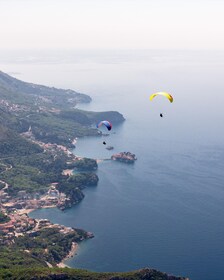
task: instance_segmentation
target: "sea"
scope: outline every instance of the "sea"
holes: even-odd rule
[[[148,267],[175,275],[186,276],[193,280],[222,280],[224,276],[224,122],[224,51],[147,50],[48,50],[42,51],[30,50],[14,52],[6,51],[0,53],[1,70],[25,81],[62,88],[70,88],[89,95],[94,99],[88,104],[79,104],[78,108],[93,111],[117,110],[127,119],[122,124],[114,125],[108,136],[79,138],[73,153],[79,156],[100,159],[97,172],[99,179],[98,185],[84,189],[85,197],[80,203],[65,211],[54,209],[41,209],[29,214],[35,218],[46,218],[53,222],[93,232],[95,237],[80,243],[77,254],[66,262],[69,267],[87,269],[93,271],[128,271]],[[112,154],[128,150],[137,156],[136,162],[131,165],[109,160]],[[148,97],[156,91],[168,91],[173,97],[175,102],[171,103],[165,98],[159,95],[151,102]],[[108,151],[105,146],[113,146],[114,150]],[[101,127],[102,132],[107,132]]]

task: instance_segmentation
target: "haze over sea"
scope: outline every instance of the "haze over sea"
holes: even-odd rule
[[[138,158],[134,165],[127,165],[116,162],[106,161],[99,163],[98,171],[99,181],[98,186],[84,190],[85,198],[81,203],[63,212],[56,209],[44,209],[33,212],[32,217],[49,219],[53,222],[73,227],[82,228],[95,234],[95,238],[81,243],[77,256],[67,261],[68,266],[98,271],[125,271],[149,267],[177,275],[187,276],[194,280],[221,280],[224,276],[224,132],[224,93],[224,52],[174,51],[83,51],[31,52],[2,53],[0,57],[2,64],[0,69],[22,80],[63,88],[69,88],[88,94],[93,98],[93,103],[78,106],[84,109],[97,111],[116,110],[123,114],[126,120],[122,125],[114,126],[109,137],[79,139],[74,153],[80,156],[102,159],[109,158],[114,152],[127,151],[135,153]],[[169,91],[175,99],[172,104],[162,97],[156,97],[151,103],[148,96],[157,91]],[[106,150],[103,141],[115,147],[113,151]],[[160,118],[159,113],[163,113],[164,117]]]

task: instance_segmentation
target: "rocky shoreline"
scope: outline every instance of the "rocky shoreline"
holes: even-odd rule
[[[71,249],[67,256],[59,263],[56,265],[61,268],[67,267],[71,267],[65,264],[66,260],[67,260],[75,256],[78,250],[78,243],[74,242],[73,241]]]

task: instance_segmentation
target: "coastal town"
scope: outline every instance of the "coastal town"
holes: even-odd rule
[[[1,210],[4,212],[11,213],[16,211],[20,211],[22,214],[25,210],[27,213],[36,209],[42,208],[55,207],[62,207],[68,199],[64,193],[59,192],[56,188],[57,183],[52,183],[47,193],[47,194],[41,196],[41,195],[37,193],[33,194],[27,194],[26,191],[19,191],[17,197],[12,197],[5,191],[8,186],[0,190],[0,200]]]
[[[70,198],[64,193],[58,190],[58,182],[54,182],[50,184],[48,190],[43,194],[37,192],[33,193],[29,193],[24,190],[19,190],[16,196],[11,196],[9,190],[10,186],[7,182],[0,180],[1,187],[0,190],[0,213],[8,218],[5,222],[0,222],[0,245],[5,245],[7,246],[15,243],[15,239],[21,236],[35,237],[40,230],[45,229],[57,229],[60,234],[66,235],[70,233],[74,233],[75,229],[61,225],[52,223],[46,219],[36,219],[30,218],[28,214],[36,209],[57,207],[63,211],[68,205],[74,205],[76,201],[70,201]],[[66,146],[49,143],[44,143],[35,139],[32,133],[32,129],[30,125],[28,132],[20,134],[25,138],[34,143],[37,144],[44,149],[44,153],[48,152],[56,157],[64,153],[70,161],[68,164],[83,159],[80,157],[76,157]],[[77,250],[77,242],[72,242],[71,251],[67,257],[72,256],[74,251]],[[66,176],[71,176],[73,169],[63,170],[62,174]],[[94,236],[91,232],[86,232],[86,238],[91,238]],[[5,169],[4,172],[9,170],[13,167],[11,166],[4,165]],[[79,241],[82,241],[85,237],[81,237]],[[63,263],[60,263],[59,267],[63,267]],[[75,144],[76,140],[75,138],[72,143]]]
[[[70,227],[66,227],[62,225],[52,224],[49,220],[43,219],[34,219],[29,217],[28,214],[32,211],[42,208],[58,207],[60,208],[68,199],[65,194],[60,192],[56,189],[57,183],[52,183],[48,190],[46,194],[41,196],[38,194],[27,194],[26,191],[19,191],[17,197],[14,198],[8,195],[6,191],[9,186],[7,184],[4,188],[0,190],[0,212],[7,217],[7,221],[4,223],[0,223],[0,244],[9,245],[13,243],[17,237],[27,234],[34,237],[36,232],[43,228],[55,228],[59,229],[59,233],[66,234],[75,231]],[[93,237],[93,233],[87,233],[89,238]]]
[[[17,196],[15,197],[10,196],[8,192],[9,184],[6,182],[0,180],[0,183],[5,186],[0,190],[0,204],[1,208],[8,213],[16,211],[33,210],[40,208],[47,207],[58,207],[62,209],[65,204],[68,203],[69,199],[64,193],[57,190],[58,183],[56,182],[51,183],[47,192],[43,195],[37,192],[35,193],[28,193],[24,190],[18,191]],[[64,146],[50,143],[44,143],[35,139],[32,133],[31,125],[27,132],[21,134],[23,137],[36,144],[37,144],[44,149],[44,153],[48,152],[54,156],[54,158],[61,155],[61,154],[65,154],[70,161],[68,164],[81,159],[81,157],[76,157],[69,149]],[[68,176],[72,175],[72,169],[66,169],[68,170],[63,170],[63,174]],[[73,145],[74,145],[76,140],[74,138]],[[10,168],[6,166],[6,171]]]
[[[48,219],[36,219],[30,218],[26,212],[21,212],[17,211],[7,215],[7,216],[10,220],[6,223],[0,224],[0,231],[4,234],[0,236],[0,244],[3,245],[9,245],[15,242],[15,238],[22,236],[25,234],[29,234],[27,235],[34,238],[37,233],[37,232],[44,228],[54,228],[58,229],[60,233],[65,234],[67,234],[75,231],[72,227],[67,227],[62,225],[56,224],[51,223]],[[94,237],[92,233],[88,232],[88,236],[89,238]]]
[[[29,213],[37,209],[46,208],[57,207],[62,210],[64,210],[70,199],[62,192],[57,189],[58,182],[50,184],[48,191],[43,196],[38,193],[30,194],[23,190],[19,191],[16,197],[13,197],[8,194],[7,190],[10,186],[4,181],[0,181],[1,185],[5,185],[0,191],[0,213],[8,219],[4,222],[0,222],[0,245],[8,246],[13,245],[18,237],[27,236],[30,238],[35,238],[41,230],[55,229],[59,234],[66,236],[70,234],[74,234],[77,232],[74,228],[52,223],[46,219],[36,219],[29,217]],[[67,256],[62,261],[57,264],[60,267],[65,267],[64,261],[74,255],[78,248],[78,243],[73,241],[70,250]],[[86,232],[84,236],[79,237],[79,242],[87,238],[92,238],[95,236],[90,232]],[[60,150],[62,148],[55,145],[46,144],[45,148],[56,148]],[[65,173],[71,175],[71,170],[64,170]],[[52,267],[52,263],[46,262],[49,267]],[[65,147],[62,151],[68,152]]]
[[[3,223],[0,223],[0,246],[12,246],[16,243],[16,239],[20,237],[24,237],[30,240],[34,239],[41,234],[42,230],[47,231],[52,230],[57,233],[66,238],[72,235],[77,236],[77,230],[71,227],[67,227],[62,225],[56,224],[51,223],[48,219],[34,219],[29,217],[28,214],[29,211],[17,211],[6,213],[4,208],[1,208],[2,214],[7,214],[7,218],[7,222]],[[60,262],[56,262],[57,267],[66,267],[64,261],[74,256],[78,248],[78,243],[86,239],[94,237],[93,233],[89,232],[85,232],[78,237],[78,242],[73,241],[71,244],[70,250],[67,255],[65,255],[63,259],[60,260]],[[48,267],[53,267],[53,265],[47,261],[45,261]],[[24,248],[24,252],[30,253],[30,250]]]

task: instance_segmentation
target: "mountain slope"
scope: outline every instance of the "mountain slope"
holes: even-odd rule
[[[124,121],[124,117],[120,113],[112,111],[108,112],[88,112],[74,108],[79,102],[90,102],[91,98],[87,95],[78,93],[72,90],[57,89],[53,87],[48,87],[24,82],[12,77],[7,74],[0,71],[0,123],[6,127],[19,133],[23,133],[32,128],[32,133],[35,138],[46,143],[48,142],[65,145],[69,147],[75,137],[92,136],[97,136],[101,134],[96,128],[95,124],[104,119],[108,119],[113,123],[119,123]],[[94,129],[92,126],[94,123]]]
[[[66,105],[71,105],[71,103],[74,107],[77,103],[85,102],[84,103],[91,101],[91,98],[87,95],[79,93],[69,89],[65,90],[66,89],[58,89],[53,87],[49,87],[21,81],[1,71],[0,72],[0,91],[5,93],[9,92],[14,93],[18,93],[22,95],[28,95],[36,98],[36,102],[41,101],[46,103],[50,103],[54,107]]]

